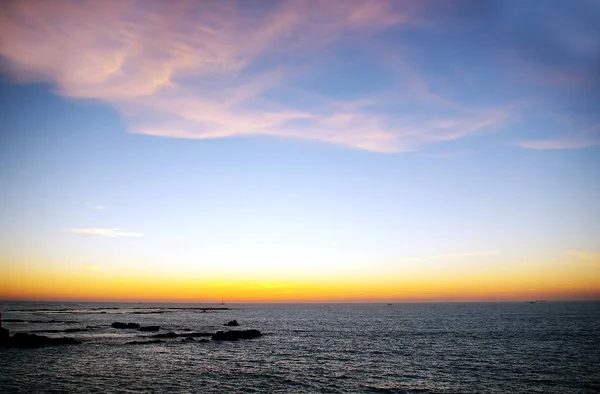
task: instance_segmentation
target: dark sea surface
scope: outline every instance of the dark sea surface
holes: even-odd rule
[[[198,392],[308,393],[313,392],[347,393],[362,392],[389,393],[494,393],[498,392],[581,393],[600,392],[600,302],[478,303],[368,304],[250,305],[246,304],[226,305],[230,310],[202,312],[198,309],[176,309],[222,306],[205,304],[45,303],[1,302],[3,326],[12,332],[36,332],[40,335],[73,337],[81,340],[82,344],[51,346],[36,349],[0,348],[0,392]],[[239,329],[257,329],[264,333],[263,337],[235,342],[202,342],[175,338],[152,344],[126,344],[132,341],[142,341],[157,333],[110,328],[112,322],[119,321],[161,326],[160,332],[213,332],[229,328],[222,325],[233,318],[240,323]],[[58,331],[79,328],[87,330],[78,332],[39,332],[46,330]]]

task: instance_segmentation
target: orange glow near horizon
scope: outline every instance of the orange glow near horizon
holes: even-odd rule
[[[545,299],[600,299],[600,277],[596,265],[590,265],[587,270],[577,266],[573,269],[524,271],[519,274],[511,273],[477,273],[454,275],[432,273],[422,276],[394,276],[376,275],[348,276],[335,278],[301,277],[294,278],[286,277],[253,278],[249,276],[212,277],[146,274],[117,277],[92,266],[80,272],[65,274],[50,270],[34,272],[14,268],[0,279],[0,299],[11,300],[129,301],[200,302],[374,302],[451,301],[499,301]]]

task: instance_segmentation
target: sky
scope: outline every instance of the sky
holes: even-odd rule
[[[193,302],[320,301],[356,302],[566,299],[600,299],[600,0],[561,1],[475,0],[422,1],[384,0],[112,1],[6,0],[0,7],[0,299],[187,301]]]

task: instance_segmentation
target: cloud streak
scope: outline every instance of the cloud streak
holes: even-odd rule
[[[600,253],[593,253],[577,251],[571,251],[567,252],[569,255],[574,256],[582,260],[597,262],[600,262]]]
[[[96,210],[105,210],[106,208],[104,206],[92,203],[93,202],[87,202],[86,205],[88,208]]]
[[[66,231],[76,234],[85,235],[92,235],[108,237],[140,237],[144,235],[142,233],[134,232],[127,232],[117,228],[76,228],[74,229],[67,229]]]
[[[501,254],[497,252],[465,252],[463,253],[456,253],[446,254],[434,255],[423,258],[424,259],[434,260],[443,259],[447,259],[467,257],[471,257],[492,256],[498,256]]]
[[[574,149],[591,147],[600,145],[600,123],[599,123],[582,132],[572,133],[554,139],[538,140],[522,141],[515,143],[520,147],[539,150],[557,150]]]

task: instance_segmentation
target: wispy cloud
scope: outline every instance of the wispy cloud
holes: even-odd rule
[[[582,260],[591,261],[595,261],[600,262],[600,253],[593,253],[577,251],[570,251],[566,253],[572,256],[574,256]]]
[[[452,253],[446,254],[442,254],[427,256],[419,258],[419,260],[430,260],[447,259],[451,259],[467,257],[495,256],[502,255],[498,252],[479,252],[474,252]]]
[[[282,290],[288,287],[288,285],[282,283],[264,282],[256,282],[251,285],[245,288],[250,289],[266,289],[271,290],[282,289]]]
[[[397,42],[391,44],[382,37],[389,30],[418,29],[453,34],[470,24],[481,25],[487,7],[472,7],[471,2],[459,0],[436,8],[425,2],[382,0],[337,0],[317,1],[295,0],[250,3],[221,0],[166,2],[147,0],[113,2],[53,0],[4,1],[0,15],[0,36],[9,38],[0,42],[0,54],[6,61],[6,70],[19,82],[48,81],[56,85],[58,93],[69,97],[101,99],[116,107],[125,117],[133,133],[172,138],[206,139],[242,136],[269,136],[317,141],[376,152],[399,152],[419,149],[427,145],[461,139],[501,127],[512,114],[503,103],[480,103],[462,92],[467,80],[476,79],[475,88],[480,93],[482,81],[469,74],[457,85],[431,71],[425,73],[407,59],[421,54],[427,64],[440,64],[426,56],[442,51],[428,50],[416,55]],[[336,72],[327,68],[327,64],[338,49],[348,43],[357,48],[365,41],[363,57],[371,57],[370,67],[387,69],[401,76],[392,86],[378,88],[376,94],[359,93],[333,99],[306,81],[314,77],[323,81]],[[577,148],[596,143],[592,141],[522,141],[519,146],[537,149]],[[594,42],[583,48],[579,39],[561,21],[560,26],[565,37],[581,46],[577,56],[585,62]],[[346,72],[353,62],[345,61],[337,68],[348,74],[349,85],[360,85],[369,71]],[[443,21],[435,10],[451,11]],[[571,72],[566,71],[564,79],[570,81]],[[493,78],[486,74],[485,83]],[[382,43],[377,50],[374,42]]]
[[[95,235],[109,237],[139,237],[143,235],[142,233],[132,232],[127,232],[117,228],[81,228],[79,229],[67,229],[66,231],[76,234],[89,235]]]
[[[591,147],[600,145],[600,138],[596,139],[585,140],[565,138],[559,138],[561,139],[549,140],[542,140],[522,141],[517,143],[518,146],[525,148],[537,150],[565,150],[583,148]]]
[[[496,113],[463,114],[450,116],[432,115],[432,108],[414,111],[412,116],[399,116],[393,111],[381,111],[365,105],[348,108],[350,101],[341,99],[336,105],[323,99],[308,105],[270,99],[269,94],[289,96],[295,93],[288,85],[293,76],[316,73],[314,69],[285,72],[270,59],[275,56],[291,59],[291,64],[339,41],[358,35],[373,35],[388,28],[421,25],[420,8],[408,2],[353,0],[308,1],[294,0],[279,2],[272,8],[245,12],[229,1],[180,2],[176,5],[147,1],[111,2],[79,1],[33,1],[9,2],[0,18],[0,35],[12,38],[1,42],[0,52],[8,61],[8,70],[19,81],[50,81],[56,84],[61,94],[71,97],[103,99],[119,108],[129,119],[133,133],[176,138],[200,139],[255,135],[314,140],[377,152],[395,152],[413,150],[427,144],[463,138],[500,123],[504,115]],[[257,72],[253,66],[259,62],[272,65]]]
[[[218,283],[213,283],[209,284],[210,286],[215,287],[229,287],[233,286],[233,283],[231,282],[216,282]]]
[[[600,253],[595,253],[576,251],[568,251],[567,254],[576,258],[576,261],[578,265],[595,268],[600,268]]]
[[[102,268],[101,266],[93,265],[86,265],[82,267],[85,271],[94,272],[102,270]]]
[[[575,132],[552,139],[524,141],[517,142],[516,145],[525,148],[541,150],[558,150],[583,148],[600,145],[600,123],[589,128],[579,132]]]
[[[107,209],[104,206],[92,203],[93,202],[86,202],[86,206],[91,209],[98,210],[102,210]]]

